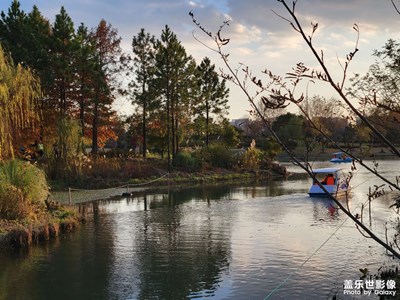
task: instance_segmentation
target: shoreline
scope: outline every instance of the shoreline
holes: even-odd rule
[[[79,213],[75,207],[60,204],[53,201],[46,201],[48,206],[47,211],[31,217],[30,219],[25,218],[12,220],[0,219],[0,249],[12,249],[27,248],[32,245],[39,244],[43,241],[47,241],[63,234],[66,234],[75,231],[80,225],[86,221],[84,215]]]
[[[77,210],[78,205],[105,199],[101,197],[87,201],[75,201],[69,205],[69,195],[68,191],[51,191],[50,206],[47,214],[39,220],[0,220],[0,249],[7,249],[26,248],[57,237],[63,234],[67,234],[76,230],[80,225],[86,221],[86,216]],[[157,181],[150,177],[132,180],[128,183],[133,186],[138,185],[137,189],[132,190],[131,194],[146,191],[150,189],[155,190],[164,190],[167,188],[173,188],[178,189],[205,185],[234,184],[264,180],[277,180],[284,179],[288,174],[283,175],[275,174],[270,170],[251,171],[241,172],[220,169],[206,172],[192,172],[176,171],[170,174],[168,178]],[[69,214],[64,219],[62,211],[70,209],[75,210],[75,214]],[[105,198],[123,197],[123,193],[120,194]],[[98,190],[115,189],[112,187],[103,187]],[[85,191],[96,191],[96,189],[88,189]],[[147,185],[144,184],[149,181],[154,181]]]
[[[81,194],[99,192],[110,190],[115,190],[115,194],[108,197],[100,197],[96,199],[80,200],[74,200],[80,196],[70,196],[68,190],[59,190],[51,192],[54,200],[62,204],[68,204],[71,198],[71,205],[87,203],[93,201],[123,196],[150,190],[164,190],[169,188],[174,189],[203,186],[208,186],[226,184],[233,184],[248,183],[257,181],[280,180],[285,180],[289,175],[285,168],[285,177],[279,174],[275,174],[265,170],[261,170],[258,172],[243,172],[241,173],[232,171],[216,172],[192,172],[190,173],[179,171],[171,173],[170,176],[157,180],[152,177],[134,180],[128,183],[122,184],[120,183],[110,187],[93,188],[89,187],[86,189],[71,189],[72,194],[76,191]],[[129,191],[127,192],[127,186],[129,186]],[[81,195],[82,199],[86,196]]]

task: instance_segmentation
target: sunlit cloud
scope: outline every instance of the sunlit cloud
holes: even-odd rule
[[[223,28],[223,37],[231,40],[224,51],[230,53],[229,60],[236,65],[239,61],[257,70],[267,67],[283,74],[289,71],[298,62],[303,62],[310,66],[318,67],[315,59],[302,38],[293,28],[288,21],[290,17],[279,1],[253,0],[246,1],[228,0],[116,0],[112,2],[108,0],[70,0],[66,1],[56,0],[34,0],[35,3],[44,16],[53,22],[55,16],[63,5],[77,27],[83,21],[88,28],[96,27],[103,18],[115,28],[121,37],[124,51],[131,51],[131,39],[143,28],[158,39],[167,24],[182,43],[188,54],[193,56],[198,63],[207,55],[218,67],[222,65],[221,59],[210,47],[214,47],[213,41],[198,29],[189,16],[190,11],[194,12],[196,20],[209,31],[215,34],[224,22],[230,20],[229,25]],[[313,33],[312,41],[319,53],[324,52],[324,59],[328,66],[340,71],[337,58],[343,59],[355,46],[358,38],[359,51],[351,64],[352,72],[367,70],[374,60],[373,49],[381,49],[389,38],[399,39],[400,18],[389,1],[365,0],[309,0],[296,2],[296,14],[309,37]],[[32,11],[33,1],[20,1],[22,10]],[[0,11],[7,11],[13,0],[0,1]],[[241,115],[243,113],[231,110],[232,115]],[[354,24],[358,24],[358,34],[353,28]],[[238,93],[232,93],[232,99],[239,97]],[[316,31],[312,33],[314,24],[318,24]]]

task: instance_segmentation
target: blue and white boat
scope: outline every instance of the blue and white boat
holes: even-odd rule
[[[330,162],[335,163],[348,163],[353,161],[353,159],[345,154],[344,152],[336,152],[332,154],[332,158],[331,158]]]
[[[343,178],[341,180],[342,174],[342,170],[339,168],[321,168],[312,170],[314,176],[324,187],[328,193],[336,197],[340,197],[347,194],[350,189],[347,183]],[[319,186],[316,180],[314,180],[310,188],[308,193],[310,197],[324,197],[328,196],[324,190]]]

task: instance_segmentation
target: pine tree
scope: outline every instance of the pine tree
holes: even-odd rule
[[[70,93],[73,86],[75,72],[74,71],[73,60],[77,47],[75,40],[75,35],[74,24],[64,8],[61,6],[60,13],[56,15],[54,23],[52,27],[51,54],[51,67],[53,72],[52,76],[53,84],[49,93],[50,98],[49,109],[57,108],[61,119],[65,118],[72,105],[72,101]]]
[[[187,93],[191,86],[191,76],[188,76],[188,71],[194,59],[187,55],[185,50],[175,35],[167,25],[165,28],[162,32],[161,40],[157,41],[156,52],[156,72],[155,85],[158,92],[163,101],[167,116],[167,155],[168,165],[171,166],[171,153],[173,159],[179,149],[179,141],[178,130],[181,119],[184,115],[183,111],[189,106],[186,101],[188,100]]]
[[[28,15],[27,20],[27,29],[24,34],[28,39],[28,44],[26,42],[27,54],[24,60],[29,67],[35,70],[35,72],[40,76],[42,89],[45,94],[51,84],[51,73],[49,69],[50,61],[50,52],[51,26],[49,21],[44,17],[35,5],[32,10]]]
[[[195,104],[195,112],[200,118],[205,120],[206,145],[209,146],[210,126],[210,122],[212,122],[212,115],[221,116],[227,113],[228,107],[228,101],[229,89],[227,88],[225,78],[221,82],[217,73],[215,70],[215,65],[211,65],[210,59],[206,57],[197,68],[198,80],[197,80],[199,91],[199,95],[197,101]]]
[[[134,74],[136,75],[135,82],[131,85],[134,89],[132,103],[138,105],[142,110],[142,138],[143,140],[142,155],[144,159],[146,157],[147,147],[147,121],[148,111],[154,104],[156,99],[154,94],[151,90],[151,81],[153,80],[155,69],[155,37],[150,35],[149,33],[145,33],[145,29],[141,29],[137,36],[133,37],[132,46],[133,52],[135,56],[133,60],[135,68]]]
[[[20,63],[24,65],[26,60],[27,54],[27,46],[26,48],[27,38],[26,34],[27,28],[27,18],[26,14],[20,7],[20,1],[14,0],[11,5],[6,15],[2,10],[0,21],[0,41],[6,53],[10,53],[12,58],[15,63]]]
[[[95,42],[93,35],[91,35],[87,27],[82,22],[76,33],[76,42],[78,47],[74,61],[75,65],[76,79],[76,86],[75,97],[78,109],[78,115],[82,136],[86,135],[85,134],[86,125],[89,121],[88,117],[89,111],[92,108],[90,100],[94,98],[94,86],[96,77],[97,65],[97,60]]]

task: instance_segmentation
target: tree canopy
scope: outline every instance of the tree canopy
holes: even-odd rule
[[[37,101],[41,94],[40,86],[38,78],[33,75],[32,71],[28,68],[24,68],[21,64],[15,65],[10,57],[7,56],[0,45],[0,72],[1,76],[0,83],[0,119],[2,120],[0,123],[0,160],[14,156],[14,151],[23,137],[23,130],[27,128],[33,131],[37,125],[39,114],[37,105]]]

